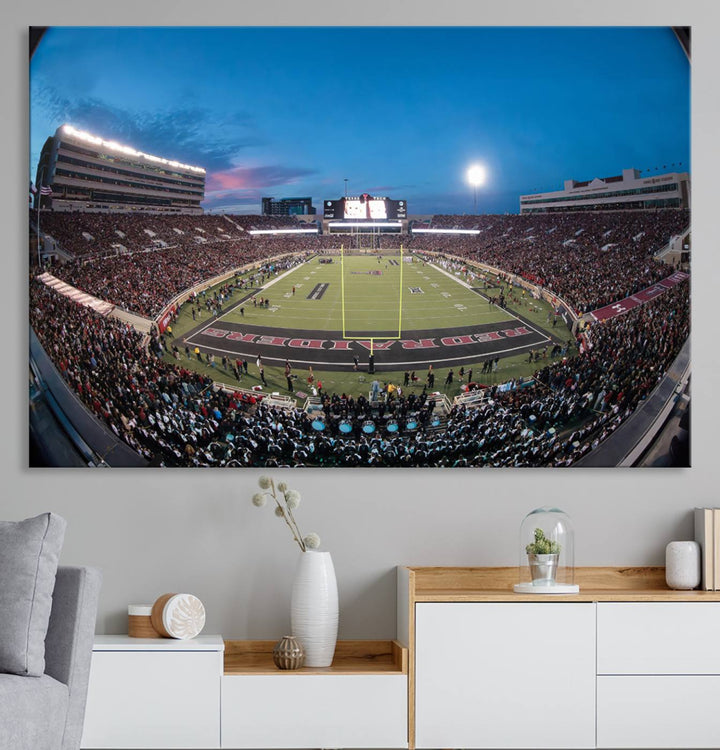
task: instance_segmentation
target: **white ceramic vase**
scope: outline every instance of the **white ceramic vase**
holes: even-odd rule
[[[305,653],[305,667],[326,667],[332,664],[337,639],[338,621],[338,597],[336,577],[330,552],[309,550],[301,553],[292,589],[291,610],[291,627],[293,636],[302,643]]]

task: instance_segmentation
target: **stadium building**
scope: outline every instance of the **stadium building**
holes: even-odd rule
[[[308,197],[301,197],[283,198],[279,200],[275,200],[269,197],[262,197],[262,214],[267,216],[288,215],[316,215],[316,210],[312,203],[312,198]]]
[[[142,153],[130,147],[106,140],[63,124],[44,144],[38,165],[36,181],[39,188],[51,187],[51,194],[37,193],[36,200],[41,200],[41,207],[61,211],[133,211],[193,214],[203,214],[201,206],[205,192],[205,169]]]
[[[640,172],[635,169],[624,169],[622,175],[579,182],[571,179],[564,181],[564,190],[559,191],[524,195],[520,196],[520,214],[577,211],[672,208],[688,208],[690,199],[690,178],[688,173],[671,172],[666,174],[644,177],[640,177]]]

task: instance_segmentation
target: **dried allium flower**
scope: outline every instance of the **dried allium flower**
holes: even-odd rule
[[[271,485],[272,485],[272,481],[270,477],[263,474],[258,480],[258,484],[261,489],[266,490],[270,489]]]
[[[296,496],[286,497],[286,502],[287,506],[290,510],[294,510],[300,505],[300,499],[296,492]]]
[[[303,541],[307,549],[316,549],[320,547],[321,541],[319,536],[316,533],[312,532],[304,537]]]
[[[278,491],[285,493],[288,488],[287,484],[284,482],[279,482],[277,486]]]
[[[284,517],[285,515],[283,508],[280,506],[276,506],[274,512],[277,517]]]
[[[255,493],[252,497],[252,502],[255,507],[263,507],[266,503],[266,498],[265,494],[261,493]]]

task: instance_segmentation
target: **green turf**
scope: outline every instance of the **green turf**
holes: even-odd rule
[[[403,371],[381,372],[371,375],[364,371],[325,371],[314,368],[314,383],[322,382],[324,392],[346,393],[356,396],[360,394],[367,396],[373,379],[377,378],[380,384],[392,383],[403,385]],[[482,362],[466,365],[465,370],[473,369],[473,381],[489,385],[503,383],[515,378],[532,376],[537,370],[554,361],[548,358],[529,364],[525,353],[501,359],[496,372],[488,374],[481,374]],[[165,355],[165,360],[201,373],[220,383],[247,390],[261,383],[254,361],[250,363],[249,373],[238,382],[231,371],[223,369],[218,357],[214,368],[193,358],[187,360],[182,352],[180,361],[169,355]],[[262,389],[264,393],[277,392],[297,398],[297,391],[308,395],[312,392],[307,382],[307,370],[295,368],[294,373],[298,376],[293,394],[288,392],[283,367],[265,366],[265,377],[268,385]],[[448,368],[435,368],[435,390],[443,393],[451,400],[460,393],[462,384],[458,379],[458,367]],[[405,394],[422,392],[427,372],[425,368],[415,371],[419,381],[404,390]],[[454,379],[451,385],[445,387],[444,383],[449,369],[454,370]],[[305,404],[302,396],[298,400],[300,405]],[[578,352],[571,348],[570,357]],[[467,383],[467,374],[463,382]]]
[[[400,264],[399,257],[347,256],[334,258],[332,264],[322,264],[315,258],[291,271],[263,289],[257,296],[270,299],[268,309],[256,307],[250,302],[244,304],[244,316],[236,308],[221,318],[229,322],[311,330],[345,331],[345,335],[379,336],[383,338],[398,337],[405,331],[451,328],[470,325],[481,325],[512,320],[512,316],[495,306],[489,305],[486,299],[460,284],[457,279],[417,260]],[[327,289],[320,299],[308,299],[317,284],[328,284]],[[382,275],[370,275],[371,270]]]
[[[174,325],[175,341],[180,348],[182,358],[179,362],[171,355],[165,355],[166,360],[213,377],[216,381],[248,389],[261,383],[253,362],[250,366],[250,372],[238,383],[231,372],[223,370],[219,357],[214,368],[193,358],[185,359],[182,342],[184,334],[209,319],[206,311],[202,319],[192,320],[191,307],[188,303],[181,307],[178,319]],[[569,341],[572,337],[563,324],[553,327],[551,323],[550,307],[546,302],[534,299],[518,290],[501,283],[500,287],[490,289],[488,293],[497,295],[502,287],[507,297],[510,312],[517,312],[539,329],[543,329],[562,341]],[[481,374],[482,361],[465,366],[466,370],[473,368],[473,380],[489,384],[503,383],[510,379],[529,376],[552,360],[528,363],[526,353],[500,359],[497,371],[488,375]],[[325,391],[367,395],[373,377],[362,371],[324,371],[315,369],[315,379],[322,381]],[[413,272],[407,269],[422,270],[430,279],[429,283],[422,277],[420,285],[426,294],[416,296],[428,299],[424,284],[449,283],[450,294],[462,292],[481,300],[479,313],[490,307],[487,302],[473,293],[465,291],[454,281],[428,267],[415,264],[403,268],[404,282],[413,277]],[[276,391],[284,394],[288,393],[283,368],[266,366],[265,375],[269,386],[263,389],[265,393]],[[458,368],[454,366],[455,378],[452,386],[444,387],[445,377],[449,368],[436,368],[435,389],[445,393],[451,399],[460,392],[461,384],[457,380]],[[302,273],[298,283],[303,283],[303,287],[296,287],[295,299],[299,302],[307,297],[309,290],[300,298],[301,291],[308,288],[304,277],[309,275],[313,281],[312,286],[319,282],[313,280],[318,276],[307,273],[320,265],[316,260],[295,269],[292,276],[296,278]],[[245,303],[246,317],[257,323],[276,325],[274,315],[270,310],[261,310]],[[292,305],[292,281],[289,285],[290,298],[276,296],[282,282],[270,287],[266,292],[257,292],[258,296],[265,294],[273,305],[276,298],[285,303],[289,298]],[[403,371],[378,372],[377,377],[381,383],[403,383]],[[306,382],[307,372],[299,368],[294,371],[299,376],[294,388],[307,393],[311,392]],[[419,393],[425,383],[426,370],[417,370],[418,382],[406,390]],[[232,305],[248,292],[235,291],[229,304]],[[339,265],[333,264],[332,272],[339,278]],[[495,308],[489,308],[504,316],[495,320],[507,320],[507,316]],[[371,267],[377,268],[377,260],[370,259]],[[316,319],[314,327],[322,327]],[[572,347],[570,354],[575,354],[576,350]],[[291,319],[291,324],[296,326],[296,321]],[[439,275],[444,281],[435,280]],[[403,329],[407,330],[404,318]],[[407,300],[403,293],[403,304]],[[414,276],[420,280],[419,273]],[[353,262],[362,258],[353,258]],[[300,304],[295,309],[300,310]]]

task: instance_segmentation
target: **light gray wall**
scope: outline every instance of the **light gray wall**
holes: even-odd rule
[[[472,3],[444,4],[442,17],[429,2],[413,3],[411,19],[405,3],[386,8],[382,23],[492,23],[647,24],[692,23],[694,91],[693,236],[693,468],[689,470],[374,470],[299,470],[274,473],[304,494],[298,517],[303,531],[317,530],[334,559],[340,588],[341,637],[388,638],[395,635],[394,566],[398,564],[449,565],[515,565],[518,527],[527,511],[546,503],[558,504],[572,516],[576,529],[576,563],[582,565],[661,565],[666,542],[691,536],[690,510],[694,505],[719,504],[717,435],[719,429],[717,304],[720,272],[715,204],[717,200],[719,103],[712,77],[716,64],[712,2],[697,1],[679,14],[674,3],[656,0],[623,3],[606,0],[599,9],[581,8],[574,2],[514,2],[505,9]],[[69,522],[62,562],[97,564],[105,574],[97,632],[123,632],[127,603],[148,603],[167,591],[189,591],[204,600],[208,614],[206,632],[232,637],[277,638],[288,629],[289,590],[297,554],[287,530],[268,508],[256,509],[248,502],[260,471],[178,470],[27,470],[26,291],[24,202],[27,177],[27,25],[168,23],[166,1],[143,5],[137,0],[107,10],[85,0],[60,3],[38,0],[18,11],[4,27],[0,60],[5,94],[1,130],[11,169],[3,183],[3,264],[5,289],[1,295],[5,335],[3,358],[2,492],[0,518],[16,520],[50,509],[64,515]],[[182,23],[274,23],[258,11],[233,11],[234,5],[203,7],[174,3]],[[303,23],[306,9],[288,6],[285,22]],[[322,17],[336,23],[352,23],[352,19],[332,13],[329,4]],[[559,165],[560,179],[569,170]]]
[[[362,470],[353,471],[299,470],[278,473],[305,496],[297,514],[302,531],[317,531],[333,557],[339,586],[341,612],[340,635],[347,638],[389,638],[395,636],[395,566],[399,564],[438,565],[515,565],[518,561],[518,530],[525,513],[546,502],[558,504],[570,514],[576,528],[576,564],[642,565],[663,563],[665,544],[672,539],[691,538],[690,506],[716,500],[693,480],[700,470],[684,471],[647,470],[603,471],[510,470],[506,471]],[[289,626],[290,585],[299,552],[283,522],[274,516],[269,506],[258,510],[249,501],[257,471],[179,470],[128,472],[117,470],[44,471],[23,473],[19,495],[11,497],[4,516],[17,519],[51,508],[69,520],[62,562],[98,564],[105,573],[97,632],[125,632],[127,603],[151,603],[164,592],[188,591],[202,598],[208,613],[206,632],[261,639],[281,637]]]

